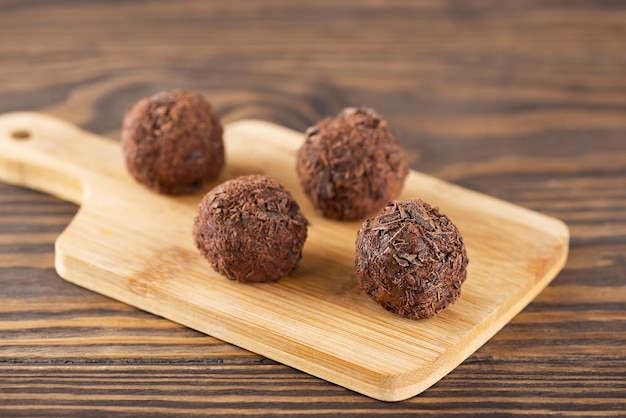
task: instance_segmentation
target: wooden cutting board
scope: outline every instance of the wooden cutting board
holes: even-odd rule
[[[0,117],[0,181],[47,192],[82,206],[76,216],[56,242],[56,268],[60,276],[73,283],[208,334],[371,397],[392,402],[417,395],[447,374],[488,340],[539,293],[563,267],[567,257],[569,233],[562,221],[411,171],[401,198],[419,197],[438,207],[456,223],[464,237],[471,262],[460,300],[433,319],[416,321],[404,319],[382,309],[359,290],[353,273],[354,241],[360,222],[336,222],[319,217],[301,191],[295,173],[295,152],[303,140],[302,134],[262,121],[241,121],[226,126],[227,167],[219,182],[242,174],[261,173],[274,177],[291,190],[311,223],[300,267],[294,275],[278,283],[249,285],[232,282],[214,272],[194,247],[190,226],[202,194],[175,198],[156,195],[133,181],[126,172],[119,143],[96,136],[48,116],[32,113],[12,113]]]

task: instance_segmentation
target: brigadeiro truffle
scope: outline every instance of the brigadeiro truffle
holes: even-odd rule
[[[307,221],[290,192],[272,178],[260,175],[249,175],[227,181],[210,191],[200,202],[193,226],[193,234],[197,247],[217,272],[231,279],[242,282],[267,282],[279,280],[295,270],[302,255],[302,249],[307,236]]]
[[[206,182],[217,178],[224,164],[223,129],[219,118],[209,103],[198,93],[175,90],[168,92],[160,92],[149,98],[142,99],[128,109],[124,117],[121,138],[122,146],[128,171],[138,182],[159,193],[175,195],[195,192]]]
[[[366,220],[357,235],[356,246],[355,273],[360,286],[371,298],[388,310],[410,319],[429,318],[434,316],[460,297],[461,287],[466,278],[466,269],[469,261],[463,239],[455,225],[436,208],[418,199],[411,200],[398,200],[388,203],[374,218]]]
[[[377,211],[400,193],[408,172],[406,160],[400,145],[389,129],[386,122],[373,110],[362,107],[344,109],[334,118],[326,118],[307,130],[305,134],[306,138],[297,155],[297,171],[302,187],[318,211],[328,218],[340,220],[355,220]]]

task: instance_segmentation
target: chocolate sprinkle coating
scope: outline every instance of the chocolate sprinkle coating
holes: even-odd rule
[[[466,279],[466,270],[469,261],[463,239],[456,227],[447,216],[439,213],[438,209],[419,199],[397,200],[389,203],[374,218],[366,220],[357,235],[356,246],[355,273],[360,286],[370,297],[388,310],[410,319],[429,318],[434,316],[459,298],[461,291],[461,286]]]
[[[408,172],[407,163],[401,146],[388,127],[386,122],[373,110],[363,107],[343,109],[335,118],[326,118],[307,130],[305,142],[297,152],[297,171],[302,187],[318,211],[328,218],[340,220],[355,220],[377,211],[400,193]]]
[[[193,227],[193,233],[196,245],[216,271],[230,279],[242,282],[267,282],[276,281],[295,271],[302,254],[302,249],[307,236],[307,221],[290,192],[272,178],[260,175],[248,175],[225,182],[207,193],[200,203]]]
[[[196,192],[205,182],[216,179],[224,166],[223,129],[219,118],[211,106],[200,94],[176,90],[168,92],[160,92],[149,98],[142,99],[128,109],[124,117],[121,135],[122,146],[128,171],[138,182],[159,193],[174,195]]]

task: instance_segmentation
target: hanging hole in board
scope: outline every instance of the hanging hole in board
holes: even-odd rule
[[[11,136],[13,139],[20,140],[25,140],[31,137],[31,133],[29,130],[23,129],[18,129],[11,132]]]

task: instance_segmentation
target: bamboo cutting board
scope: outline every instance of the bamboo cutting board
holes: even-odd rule
[[[464,237],[471,262],[460,300],[432,320],[406,320],[382,309],[359,290],[353,274],[354,242],[360,222],[336,222],[319,217],[300,189],[295,172],[295,153],[304,137],[299,133],[261,121],[239,121],[226,127],[227,168],[217,183],[243,174],[262,173],[274,177],[291,190],[311,224],[299,271],[281,282],[265,284],[241,284],[226,279],[214,272],[194,247],[191,228],[196,206],[203,194],[176,198],[157,195],[137,184],[126,173],[119,144],[90,134],[59,120],[36,113],[11,113],[0,117],[0,181],[44,191],[82,206],[74,219],[56,241],[56,268],[60,276],[71,282],[216,337],[382,401],[397,401],[416,395],[438,381],[481,346],[522,309],[558,274],[567,258],[569,233],[562,221],[411,171],[401,198],[419,197],[437,206],[455,222]]]

